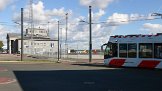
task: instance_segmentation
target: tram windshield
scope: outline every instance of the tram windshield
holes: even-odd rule
[[[110,58],[113,57],[117,57],[117,43],[108,43],[106,46],[104,53],[104,59]]]

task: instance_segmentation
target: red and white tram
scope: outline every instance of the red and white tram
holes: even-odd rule
[[[158,33],[155,35],[128,35],[122,36],[124,35],[119,35],[111,36],[108,42],[102,46],[106,46],[104,53],[104,64],[109,66],[124,67],[134,67],[151,68],[157,68],[162,69],[162,33]]]

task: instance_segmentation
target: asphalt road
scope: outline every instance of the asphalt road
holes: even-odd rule
[[[133,68],[112,68],[106,67],[101,64],[89,64],[81,63],[83,64],[75,63],[26,63],[20,62],[22,63],[0,63],[0,67],[2,67],[8,69],[8,71],[0,72],[0,77],[8,77],[12,78],[17,79],[17,81],[12,83],[6,84],[0,84],[0,91],[162,91],[162,70],[143,69]]]

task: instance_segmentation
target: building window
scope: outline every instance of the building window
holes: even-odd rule
[[[119,47],[119,57],[127,57],[127,44],[120,44]]]
[[[46,43],[44,43],[44,46],[46,46]]]
[[[152,45],[153,47],[152,43],[140,43],[139,46],[139,57],[142,58],[153,58],[153,49]]]
[[[128,57],[131,58],[136,58],[137,56],[137,44],[133,43],[129,44],[128,45]]]
[[[54,43],[51,43],[51,47],[54,47]]]
[[[26,41],[25,43],[24,41],[24,45],[27,45]]]
[[[162,43],[155,43],[154,46],[154,57],[157,58],[162,58]]]
[[[26,34],[28,34],[28,29],[26,29]]]

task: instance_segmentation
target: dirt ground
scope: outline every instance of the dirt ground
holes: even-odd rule
[[[65,56],[61,56],[63,57],[59,59],[60,61],[65,62],[70,62],[68,61],[73,62],[87,62],[85,63],[89,62],[89,55],[68,55],[68,59],[67,56],[63,55]],[[38,56],[24,55],[23,57],[23,61],[58,61],[58,58],[57,58]],[[19,54],[0,54],[0,61],[20,61],[21,59],[21,55]],[[95,63],[99,62],[99,63],[103,62],[103,55],[92,55],[92,62]]]
[[[0,61],[20,61],[21,59],[21,55],[19,54],[0,54]],[[24,55],[23,58],[25,60],[47,60],[49,59],[45,57],[43,58],[44,57],[39,58],[35,56]]]

